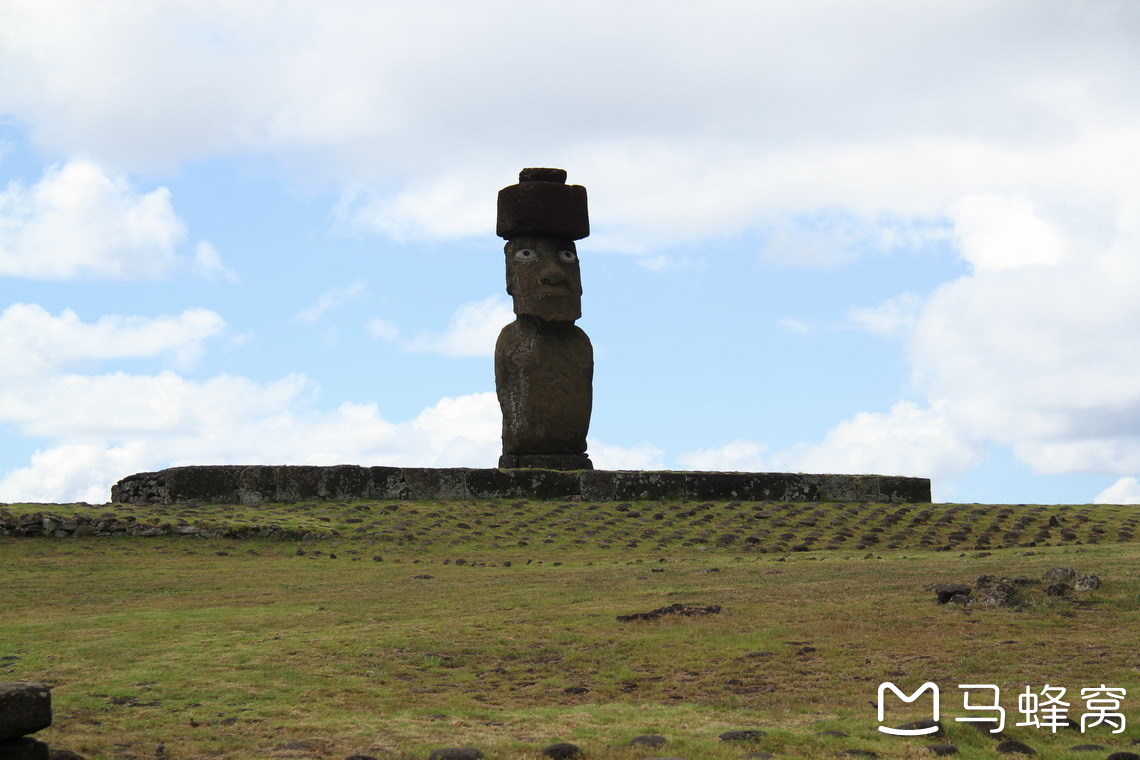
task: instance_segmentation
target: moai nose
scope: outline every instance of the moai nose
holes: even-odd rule
[[[559,268],[552,266],[548,266],[541,274],[539,280],[540,284],[547,286],[557,286],[566,284],[568,280],[563,272]]]

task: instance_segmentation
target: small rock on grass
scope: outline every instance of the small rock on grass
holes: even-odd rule
[[[642,746],[654,748],[662,746],[667,743],[667,739],[663,736],[657,735],[639,735],[630,740],[629,744],[632,746]]]
[[[1018,741],[1010,739],[1006,739],[995,746],[995,751],[1001,754],[1015,754],[1036,755],[1037,753],[1027,745]]]
[[[1132,752],[1123,751],[1113,753],[1106,758],[1106,760],[1140,760],[1140,755]]]
[[[1106,748],[1100,745],[1090,744],[1084,744],[1082,745],[1078,745],[1071,747],[1069,751],[1104,751]]]
[[[543,755],[554,760],[571,760],[582,756],[582,752],[579,747],[571,743],[562,742],[550,745],[542,750]]]
[[[930,744],[923,747],[938,756],[944,756],[957,754],[959,750],[956,746],[948,744]]]
[[[751,729],[749,730],[733,730],[724,732],[719,735],[719,739],[724,742],[755,742],[760,740],[766,733],[760,730]]]
[[[69,750],[51,748],[49,751],[49,760],[85,760],[84,756]]]
[[[429,760],[481,760],[484,756],[482,752],[475,748],[466,747],[464,748],[444,748],[433,750],[429,756]]]

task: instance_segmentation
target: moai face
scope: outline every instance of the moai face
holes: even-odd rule
[[[514,298],[514,312],[518,315],[526,315],[553,322],[572,322],[581,317],[581,305],[582,285],[575,243],[569,240],[536,236],[524,236],[511,239],[505,244],[507,292]]]

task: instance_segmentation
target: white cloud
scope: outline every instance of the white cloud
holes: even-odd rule
[[[208,280],[235,283],[241,281],[234,271],[224,265],[216,248],[209,241],[200,241],[196,247],[192,264],[192,268],[195,274]]]
[[[374,337],[388,341],[396,341],[400,335],[400,330],[395,324],[387,320],[375,318],[368,322],[367,327],[367,331]]]
[[[28,465],[16,468],[0,477],[0,501],[106,501],[111,483],[132,473],[182,464],[264,463],[329,465],[342,463],[409,466],[495,466],[500,448],[501,419],[495,394],[485,393],[442,399],[409,421],[394,423],[384,419],[374,404],[345,403],[328,412],[312,408],[316,387],[303,377],[291,376],[265,385],[243,378],[219,376],[198,383],[168,372],[155,376],[114,375],[57,377],[40,386],[6,387],[0,392],[0,422],[15,425],[22,433],[52,439],[53,445],[36,453]]]
[[[716,471],[763,472],[771,469],[771,459],[767,455],[768,447],[763,443],[740,439],[719,447],[715,447],[682,453],[677,458],[678,462],[683,468],[700,471]]]
[[[295,315],[295,321],[307,324],[312,324],[316,322],[329,310],[356,299],[366,290],[363,281],[357,280],[344,287],[328,289],[321,294],[313,305],[302,310]]]
[[[927,477],[940,481],[952,481],[981,463],[984,457],[980,441],[972,438],[939,406],[924,408],[910,402],[898,402],[887,413],[860,413],[832,428],[820,444],[800,445],[774,455],[771,459],[778,469],[790,471],[896,475]]]
[[[131,4],[131,12],[95,12],[78,0],[8,3],[0,30],[0,65],[8,72],[0,109],[28,125],[40,145],[59,155],[85,155],[131,171],[242,151],[265,152],[347,188],[343,218],[399,239],[485,234],[493,220],[486,188],[507,184],[522,165],[563,165],[591,190],[598,240],[635,241],[659,261],[665,244],[752,229],[771,230],[770,253],[788,261],[841,261],[884,230],[916,218],[939,221],[962,199],[1050,185],[1054,195],[1095,210],[1100,190],[1136,175],[1103,159],[1128,154],[1134,144],[1137,11],[1126,4],[1073,5],[1010,0],[940,4],[919,9],[898,0],[749,5],[723,0],[706,3],[697,17],[681,2],[616,7],[588,1],[569,8],[507,0],[476,4],[317,4],[148,2]],[[551,55],[517,67],[517,40],[537,37],[566,56]],[[983,238],[995,231],[968,201],[957,210]],[[844,221],[824,229],[795,221],[822,209]],[[1055,226],[1032,192],[1025,197],[1045,230]]]
[[[950,211],[962,256],[972,264],[976,271],[1012,269],[1025,266],[1057,264],[1065,255],[1066,243],[1053,227],[1037,214],[1027,199],[1020,197],[970,196],[959,200]]]
[[[224,332],[225,323],[217,313],[203,309],[189,309],[176,316],[150,318],[110,315],[101,317],[93,323],[83,322],[75,312],[66,309],[57,317],[36,304],[13,304],[0,313],[0,354],[10,358],[0,366],[0,378],[42,378],[70,365],[118,359],[147,358],[168,355],[181,367],[192,363],[200,354],[204,340]]]
[[[99,277],[126,279],[161,277],[179,263],[175,250],[185,236],[185,228],[171,207],[169,191],[163,187],[145,194],[137,191],[123,178],[109,176],[91,162],[75,161],[48,169],[39,183],[29,188],[14,180],[0,195],[0,275],[52,280]]]
[[[1093,501],[1097,504],[1140,504],[1140,480],[1130,476],[1119,479],[1112,485],[1097,495]]]
[[[903,333],[909,333],[917,319],[923,304],[922,298],[916,294],[907,292],[889,299],[874,307],[852,307],[847,314],[847,323],[855,328],[886,336],[891,336]]]
[[[381,319],[374,319],[369,324],[369,332],[380,339],[397,341],[406,350],[414,352],[435,353],[453,357],[481,357],[492,356],[498,335],[504,326],[515,320],[511,301],[500,294],[477,301],[461,305],[452,314],[445,330],[440,333],[425,333],[401,341],[399,329],[389,322]]]
[[[1039,471],[1057,473],[1095,470],[1123,475],[1140,470],[1140,389],[1134,379],[1140,375],[1140,301],[1134,296],[1140,277],[1140,238],[1129,230],[1136,211],[1123,208],[1117,237],[1107,249],[1054,263],[1014,269],[985,269],[940,287],[928,298],[911,338],[909,356],[917,389],[944,405],[945,413],[974,435],[1012,446],[1016,455]]]
[[[663,461],[665,452],[649,443],[643,443],[627,447],[606,444],[591,438],[588,443],[588,454],[596,469],[609,470],[645,470],[660,469],[663,465]]]
[[[982,462],[983,455],[980,443],[963,434],[941,408],[922,408],[910,402],[899,402],[886,413],[860,413],[832,428],[820,443],[796,445],[780,451],[770,451],[766,444],[744,439],[736,440],[722,446],[682,453],[676,459],[686,469],[724,471],[773,471],[897,475],[931,478],[941,484],[955,479]]]

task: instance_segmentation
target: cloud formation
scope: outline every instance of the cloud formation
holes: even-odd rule
[[[49,280],[80,278],[145,279],[164,275],[179,263],[176,251],[186,235],[185,227],[172,208],[169,191],[163,187],[144,194],[135,190],[125,178],[110,176],[90,161],[75,161],[49,168],[39,182],[30,188],[14,180],[0,194],[0,275]],[[221,265],[214,251],[214,266]]]

